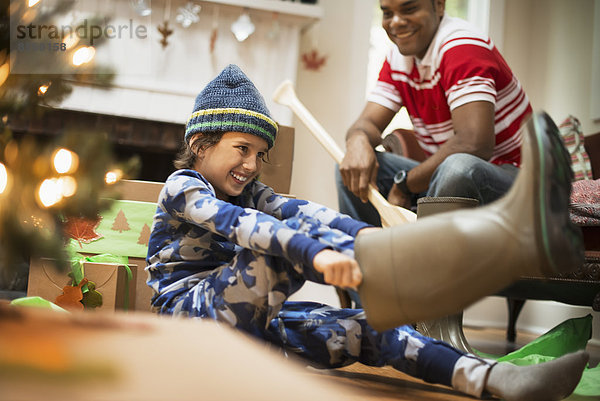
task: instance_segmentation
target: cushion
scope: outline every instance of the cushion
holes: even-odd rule
[[[574,180],[590,180],[593,178],[591,165],[589,157],[584,146],[584,137],[579,120],[573,116],[570,115],[560,124],[559,129],[565,145],[571,157],[571,164],[574,174]]]
[[[570,215],[571,219],[575,224],[583,226],[600,226],[600,179],[598,180],[584,180],[574,182],[572,186],[570,210]]]

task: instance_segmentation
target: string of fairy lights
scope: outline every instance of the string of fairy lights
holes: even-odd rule
[[[77,180],[70,174],[75,173],[78,167],[79,159],[77,154],[65,148],[59,148],[54,153],[51,159],[53,168],[56,176],[44,178],[37,187],[36,198],[40,206],[44,208],[48,208],[55,205],[64,199],[73,196],[77,191]],[[0,161],[0,196],[9,191],[14,183],[7,167]],[[122,169],[114,169],[105,173],[105,183],[110,185],[116,183],[122,178],[123,174]],[[5,153],[13,152],[17,150],[11,147],[7,147]],[[6,159],[12,158],[9,154],[5,154]]]
[[[63,127],[49,135],[41,134],[30,128],[32,122],[53,111],[52,105],[57,104],[70,93],[72,84],[80,79],[107,86],[113,78],[111,69],[95,63],[96,47],[102,45],[102,41],[91,43],[90,36],[79,37],[75,31],[61,38],[60,51],[51,51],[52,38],[27,37],[23,44],[33,46],[24,50],[14,46],[14,31],[0,29],[0,274],[10,273],[21,263],[35,257],[45,257],[55,259],[58,265],[66,266],[68,258],[64,248],[67,237],[64,228],[67,220],[74,217],[94,219],[111,204],[110,200],[119,197],[115,185],[123,176],[130,176],[139,166],[139,160],[133,158],[121,163],[115,162],[107,135],[92,127],[78,125],[65,121]],[[24,32],[29,26],[38,27],[47,26],[58,17],[72,20],[73,0],[13,0],[0,8],[2,20],[23,26]],[[89,23],[99,27],[103,20],[89,15]]]

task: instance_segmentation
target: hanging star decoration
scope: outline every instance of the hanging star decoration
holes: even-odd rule
[[[302,54],[302,59],[304,66],[307,70],[319,71],[325,63],[327,59],[326,55],[321,56],[316,49],[310,51]]]
[[[164,50],[168,45],[168,38],[173,32],[173,30],[169,29],[168,20],[165,20],[161,26],[160,24],[157,28],[162,37],[160,41],[161,45]]]

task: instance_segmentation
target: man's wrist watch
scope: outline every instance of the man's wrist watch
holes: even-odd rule
[[[405,194],[408,195],[412,195],[412,194],[408,188],[407,184],[407,180],[408,172],[405,170],[401,170],[393,177],[394,184],[396,184],[399,189]]]

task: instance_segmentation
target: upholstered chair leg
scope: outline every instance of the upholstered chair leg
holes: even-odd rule
[[[516,323],[519,315],[524,305],[525,300],[516,299],[512,298],[507,298],[508,310],[508,324],[507,329],[506,338],[509,343],[514,343],[516,339]]]

